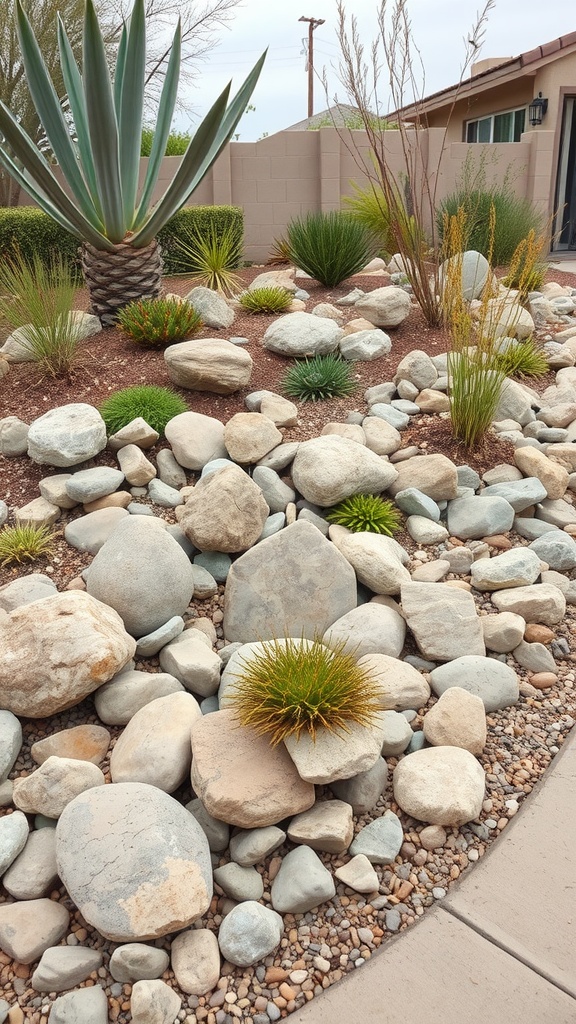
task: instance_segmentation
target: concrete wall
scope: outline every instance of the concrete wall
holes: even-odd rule
[[[316,131],[285,131],[253,143],[233,142],[227,146],[193,195],[191,205],[233,204],[243,208],[245,225],[245,259],[264,263],[275,239],[281,237],[293,217],[312,211],[326,211],[341,208],[341,196],[352,193],[351,182],[367,183],[366,168],[370,166],[368,141],[364,132],[326,128]],[[556,132],[542,129],[525,133],[520,143],[469,146],[440,127],[421,132],[417,177],[427,176],[436,205],[458,185],[467,153],[477,161],[484,160],[488,181],[502,181],[507,172],[518,193],[536,201],[547,215],[551,212],[551,184]],[[382,138],[386,163],[398,174],[405,166],[399,131],[387,131]],[[154,201],[162,195],[180,163],[180,157],[164,158]],[[31,203],[30,198],[22,193],[21,204]],[[430,216],[425,212],[426,228],[430,227]],[[142,175],[148,161],[142,159]]]

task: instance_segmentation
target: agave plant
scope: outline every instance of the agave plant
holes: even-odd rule
[[[148,166],[141,190],[138,186],[145,83],[146,32],[144,0],[135,0],[130,20],[123,26],[113,78],[109,71],[103,38],[92,0],[86,0],[82,71],[76,63],[64,26],[58,18],[58,45],[73,127],[67,121],[22,3],[16,0],[17,29],[28,86],[48,140],[71,195],[62,188],[49,162],[26,134],[8,107],[0,102],[0,163],[47,214],[82,241],[82,264],[94,311],[105,325],[113,322],[117,310],[131,300],[160,294],[162,262],[155,236],[161,227],[187,201],[234,132],[260,75],[264,53],[229,104],[230,83],[223,91],[197,129],[168,188],[155,205],[151,204],[167,142],[176,100],[180,64],[181,32],[178,24],[173,39]]]

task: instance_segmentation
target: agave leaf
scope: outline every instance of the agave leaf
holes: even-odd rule
[[[156,233],[185,202],[200,182],[231,136],[245,109],[259,77],[266,55],[265,51],[252,70],[230,104],[224,111],[219,123],[208,144],[199,136],[207,121],[212,115],[222,97],[218,100],[204,120],[190,143],[178,171],[164,195],[154,209],[150,218],[134,236],[132,240],[135,245],[143,246],[150,242]],[[201,159],[197,159],[199,149]]]
[[[179,19],[172,44],[169,61],[162,89],[155,131],[154,132],[152,146],[138,210],[132,225],[133,230],[137,230],[145,220],[149,212],[149,205],[158,177],[164,155],[169,134],[176,100],[180,67],[181,51],[181,24]]]
[[[114,74],[114,102],[117,119],[119,119],[120,115],[121,95],[126,57],[126,51],[128,34],[126,23],[124,20],[117,53],[116,62],[116,66]]]
[[[70,137],[69,129],[63,114],[59,100],[28,19],[22,8],[20,0],[16,2],[17,30],[26,73],[26,79],[32,99],[58,162],[86,218],[92,221],[98,220],[94,206],[79,167],[75,147]]]
[[[130,17],[124,63],[121,70],[122,78],[118,100],[120,105],[117,111],[119,134],[119,156],[124,212],[124,222],[127,228],[133,223],[138,188],[144,95],[146,52],[146,40],[144,6],[143,0],[136,0]]]
[[[66,31],[58,14],[58,37],[62,74],[67,93],[77,135],[79,156],[99,221],[99,228],[103,228],[102,215],[96,180],[87,121],[86,107],[81,78]]]
[[[93,0],[86,0],[83,53],[84,61],[84,89],[90,138],[107,237],[114,243],[122,242],[126,232],[123,209],[122,188],[119,163],[119,150],[118,127],[114,105],[112,89],[103,40],[96,15]]]
[[[98,248],[112,250],[113,246],[109,240],[91,224],[59,185],[47,161],[21,128],[9,109],[0,100],[0,130],[16,157],[26,169],[24,173],[0,145],[0,159],[3,165],[15,179],[39,204],[48,213],[79,238],[89,241]]]
[[[155,236],[157,232],[181,205],[180,195],[203,162],[217,133],[226,109],[230,86],[228,84],[201,123],[166,193],[154,209],[142,229],[132,236],[131,243],[137,247],[147,245]]]

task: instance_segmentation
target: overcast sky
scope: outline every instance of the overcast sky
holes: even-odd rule
[[[332,69],[337,63],[336,0],[242,0],[228,29],[222,29],[221,41],[201,67],[197,87],[183,97],[193,110],[193,116],[180,113],[176,121],[181,129],[193,129],[199,115],[205,112],[231,77],[237,89],[265,47],[269,47],[268,58],[252,99],[255,109],[244,116],[238,128],[241,141],[253,142],[266,133],[271,134],[307,117],[307,79],[303,41],[308,36],[308,24],[299,22],[300,15],[326,21],[314,31],[314,65],[319,72],[325,66],[330,78],[330,96],[346,102],[346,97]],[[465,41],[470,35],[482,0],[408,0],[414,39],[421,53],[426,73],[424,94],[428,94],[458,82],[465,54]],[[488,17],[481,57],[511,57],[575,30],[574,6],[567,0],[497,0]],[[346,9],[357,16],[361,37],[367,48],[377,33],[376,18],[377,0],[347,0]],[[315,81],[314,111],[318,112],[327,106],[321,82]],[[388,95],[381,95],[381,110],[389,109]]]

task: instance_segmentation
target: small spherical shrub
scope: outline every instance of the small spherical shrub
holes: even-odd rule
[[[186,403],[178,394],[169,388],[149,385],[142,385],[123,389],[112,394],[101,406],[99,411],[106,425],[108,435],[115,434],[135,418],[142,417],[152,429],[162,434],[167,423],[174,417],[188,410]]]
[[[20,564],[26,561],[33,561],[43,556],[50,557],[53,553],[53,547],[54,535],[46,525],[18,524],[14,526],[5,526],[0,532],[0,567],[16,563]]]
[[[118,326],[136,342],[145,346],[162,347],[185,339],[198,332],[203,326],[201,318],[190,303],[173,298],[145,298],[129,303],[119,311],[117,319]]]
[[[305,401],[314,401],[347,396],[353,393],[358,386],[352,374],[352,369],[349,363],[337,356],[329,354],[317,356],[298,362],[289,370],[283,379],[281,387],[287,396]]]
[[[329,522],[345,527],[353,532],[371,532],[390,536],[400,528],[402,521],[399,511],[392,501],[383,499],[377,496],[369,494],[357,494],[345,499],[329,510],[326,516]]]
[[[264,641],[260,650],[249,657],[229,694],[241,725],[251,727],[260,735],[269,735],[271,745],[275,746],[288,737],[308,733],[314,740],[318,729],[322,727],[333,732],[348,731],[351,722],[368,727],[384,708],[382,689],[366,670],[359,666],[352,655],[344,652],[344,642],[331,650],[318,640],[311,641],[288,639]]]
[[[274,314],[286,312],[291,305],[292,297],[286,289],[276,286],[264,286],[250,291],[245,291],[239,296],[238,301],[244,310],[252,314],[261,313]]]

